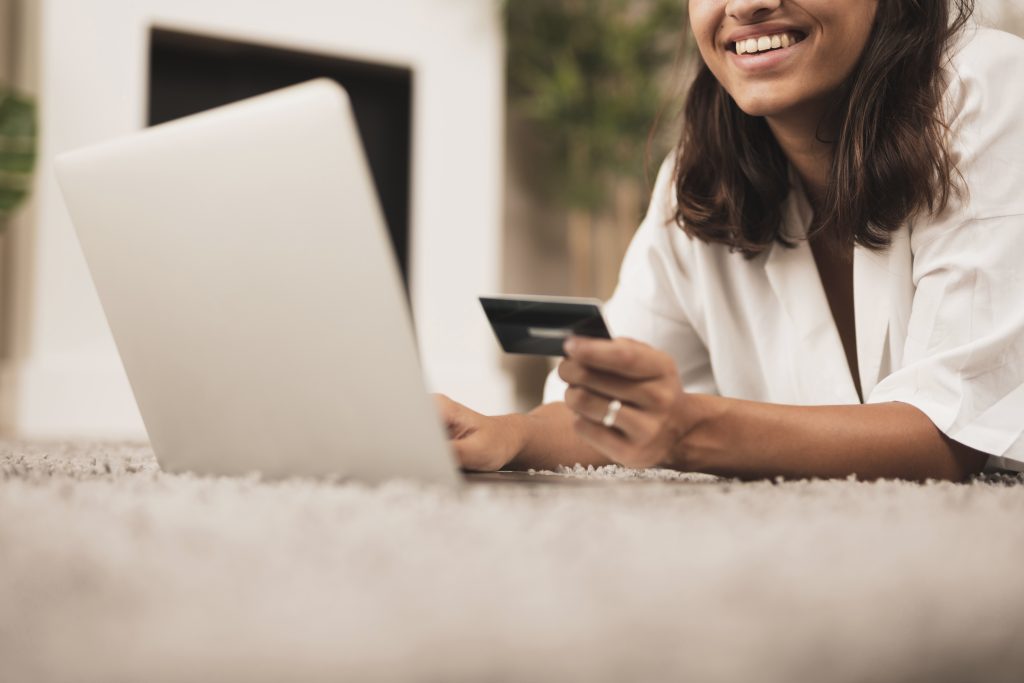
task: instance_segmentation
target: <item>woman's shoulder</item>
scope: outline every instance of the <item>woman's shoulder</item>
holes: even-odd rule
[[[972,27],[965,31],[950,55],[945,118],[950,131],[950,150],[966,192],[958,194],[942,214],[915,221],[911,235],[913,251],[917,256],[926,245],[948,245],[953,249],[960,249],[961,245],[952,241],[953,234],[968,235],[961,229],[967,220],[976,223],[970,234],[976,238],[979,220],[1024,215],[1024,194],[1019,191],[1024,174],[1024,90],[1019,84],[1024,68],[1024,39],[995,29]],[[992,223],[992,229],[1001,228],[1004,222]],[[943,235],[951,239],[938,241]],[[1013,231],[1002,231],[1007,236]]]
[[[949,72],[949,96],[954,102],[965,99],[972,94],[993,91],[996,99],[1015,98],[1024,100],[1024,91],[1019,84],[1019,79],[1024,70],[1024,39],[1016,35],[995,29],[971,25],[965,29],[950,51],[947,68]]]
[[[647,213],[632,237],[624,264],[623,275],[629,270],[628,265],[643,262],[649,264],[652,259],[668,263],[675,262],[685,270],[693,259],[695,242],[682,228],[677,219],[676,173],[675,154],[671,153],[661,164],[651,190]]]

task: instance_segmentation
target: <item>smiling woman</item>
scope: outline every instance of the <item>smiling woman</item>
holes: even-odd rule
[[[822,240],[839,247],[852,240],[869,247],[888,246],[890,233],[900,229],[913,212],[944,209],[951,195],[954,166],[945,141],[946,130],[939,110],[946,83],[939,68],[952,39],[960,35],[971,14],[972,4],[963,0],[920,3],[869,0],[841,3],[817,0],[790,3],[765,22],[721,24],[717,14],[721,2],[697,0],[691,3],[691,21],[703,62],[687,100],[685,129],[676,171],[679,222],[692,236],[723,243],[754,256],[782,238],[780,213],[790,189],[786,167],[794,164],[815,207],[816,226]],[[779,41],[779,49],[762,46]]]
[[[1008,85],[1004,74],[1024,71],[1024,40],[969,24],[971,0],[690,0],[690,23],[703,61],[687,99],[680,148],[662,167],[647,217],[633,238],[605,314],[615,340],[572,339],[566,346],[567,358],[549,379],[544,404],[527,415],[484,417],[441,396],[438,400],[459,459],[470,469],[545,467],[575,463],[665,467],[739,477],[886,477],[959,480],[988,467],[1024,470],[1024,192],[1024,91]]]

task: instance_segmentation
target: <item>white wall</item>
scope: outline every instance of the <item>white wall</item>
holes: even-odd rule
[[[55,154],[135,130],[144,126],[148,27],[155,25],[410,67],[414,70],[414,144],[410,268],[413,306],[428,386],[490,413],[513,409],[512,387],[474,295],[499,290],[503,152],[504,72],[502,33],[494,2],[485,0],[38,0],[25,30],[38,32],[38,76],[33,79],[40,97],[42,138],[32,234],[21,235],[15,285],[17,337],[3,372],[3,419],[7,432],[26,437],[141,437],[143,428],[51,171]]]

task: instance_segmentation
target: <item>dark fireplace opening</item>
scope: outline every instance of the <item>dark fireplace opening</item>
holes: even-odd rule
[[[163,29],[153,28],[150,37],[149,68],[148,123],[154,125],[319,77],[331,78],[341,84],[348,92],[405,284],[408,292],[408,258],[412,97],[412,72],[408,69]]]

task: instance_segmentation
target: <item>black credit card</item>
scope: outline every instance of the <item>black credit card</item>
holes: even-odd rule
[[[581,336],[611,339],[611,335],[602,317],[599,300],[593,299],[521,295],[480,297],[480,301],[502,347],[507,353],[555,356],[564,356],[563,343],[569,336]]]

